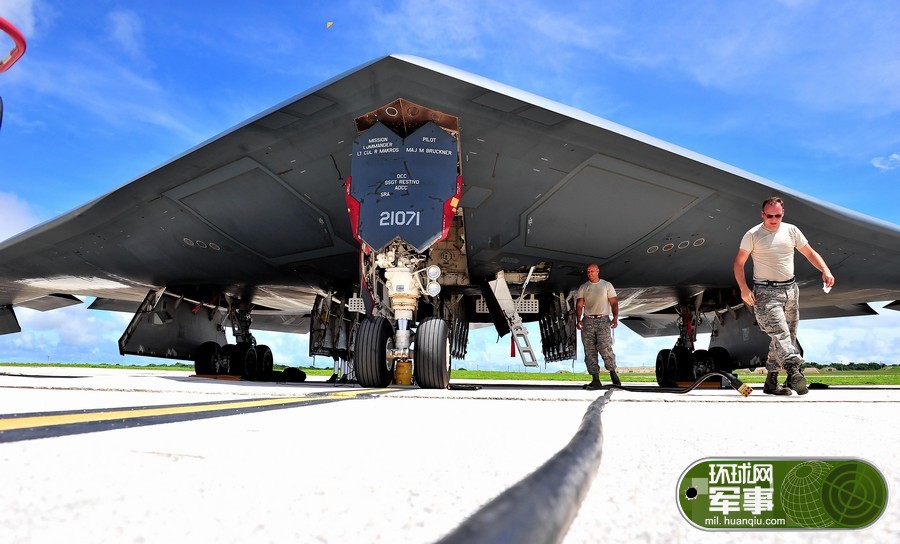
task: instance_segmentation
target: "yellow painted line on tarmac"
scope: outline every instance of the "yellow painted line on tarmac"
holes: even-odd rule
[[[102,421],[130,419],[147,417],[197,413],[237,409],[253,408],[321,401],[327,399],[339,399],[390,392],[386,390],[363,389],[352,391],[342,391],[319,396],[276,398],[218,403],[204,403],[192,405],[168,406],[154,408],[120,409],[82,413],[53,414],[8,418],[0,418],[0,431],[95,422]]]

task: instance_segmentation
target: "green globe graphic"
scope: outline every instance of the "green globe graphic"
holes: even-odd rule
[[[822,494],[824,481],[833,468],[830,463],[819,461],[808,461],[795,466],[784,478],[782,485],[781,500],[783,509],[796,524],[809,528],[827,528],[835,523],[826,510]]]

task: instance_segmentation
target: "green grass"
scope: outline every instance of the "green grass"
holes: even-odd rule
[[[847,370],[831,372],[807,373],[807,381],[835,385],[900,385],[900,366],[893,365],[879,370]],[[451,371],[453,381],[477,380],[534,380],[554,382],[589,381],[588,376],[581,372],[498,371],[478,370],[470,370],[462,368]],[[76,363],[4,363],[0,366],[38,367],[42,366],[137,370],[135,369],[193,372],[193,365],[184,363],[136,365]],[[643,373],[620,371],[620,377],[625,382],[656,383],[655,372]],[[737,375],[742,382],[754,384],[763,384],[766,374],[753,374],[746,371],[738,371]],[[331,376],[332,368],[301,367],[309,376]],[[601,372],[601,380],[607,381],[609,376]],[[275,370],[283,370],[285,366],[275,365]]]
[[[806,373],[807,381],[811,383],[821,383],[831,385],[900,385],[900,372],[884,369],[871,371],[847,371],[825,372],[817,374]],[[749,374],[739,373],[738,378],[745,383],[764,383],[766,374]],[[779,377],[783,380],[783,374]]]
[[[451,372],[451,376],[455,379],[461,380],[472,379],[495,380],[529,380],[552,381],[580,381],[584,380],[588,381],[590,377],[582,373],[562,372],[512,371],[499,371],[477,370],[458,369]]]

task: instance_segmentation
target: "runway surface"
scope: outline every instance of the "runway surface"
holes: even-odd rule
[[[260,383],[193,378],[182,372],[0,366],[0,541],[9,543],[90,542],[437,542],[490,501],[531,474],[571,442],[589,408],[604,392],[583,391],[578,384],[486,384],[478,391],[432,390],[404,387],[373,390],[314,381],[298,384]],[[894,542],[900,533],[900,507],[893,495],[900,487],[900,456],[895,455],[900,433],[900,388],[833,388],[798,397],[776,398],[756,391],[746,399],[732,390],[698,389],[684,395],[612,391],[601,413],[602,451],[587,492],[562,542],[747,542]],[[696,528],[681,517],[676,500],[676,485],[685,468],[706,457],[851,457],[869,461],[887,478],[890,495],[885,513],[872,527],[856,531],[817,530],[708,532]]]

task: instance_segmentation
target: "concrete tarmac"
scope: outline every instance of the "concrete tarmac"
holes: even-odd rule
[[[438,391],[399,386],[377,391],[351,386],[336,387],[315,378],[300,384],[260,383],[193,378],[184,372],[0,366],[0,541],[5,543],[96,542],[436,542],[499,494],[526,477],[571,441],[589,405],[603,392],[583,391],[578,384],[488,384],[475,391]],[[893,495],[900,486],[900,459],[895,452],[900,433],[900,388],[834,388],[780,399],[756,391],[746,399],[732,390],[698,389],[684,395],[615,391],[602,412],[603,454],[594,481],[562,542],[793,542],[894,542],[900,534],[900,510]],[[872,527],[856,531],[701,531],[683,519],[676,503],[676,486],[683,471],[695,461],[710,457],[851,457],[869,461],[885,475],[891,493],[885,513]]]

